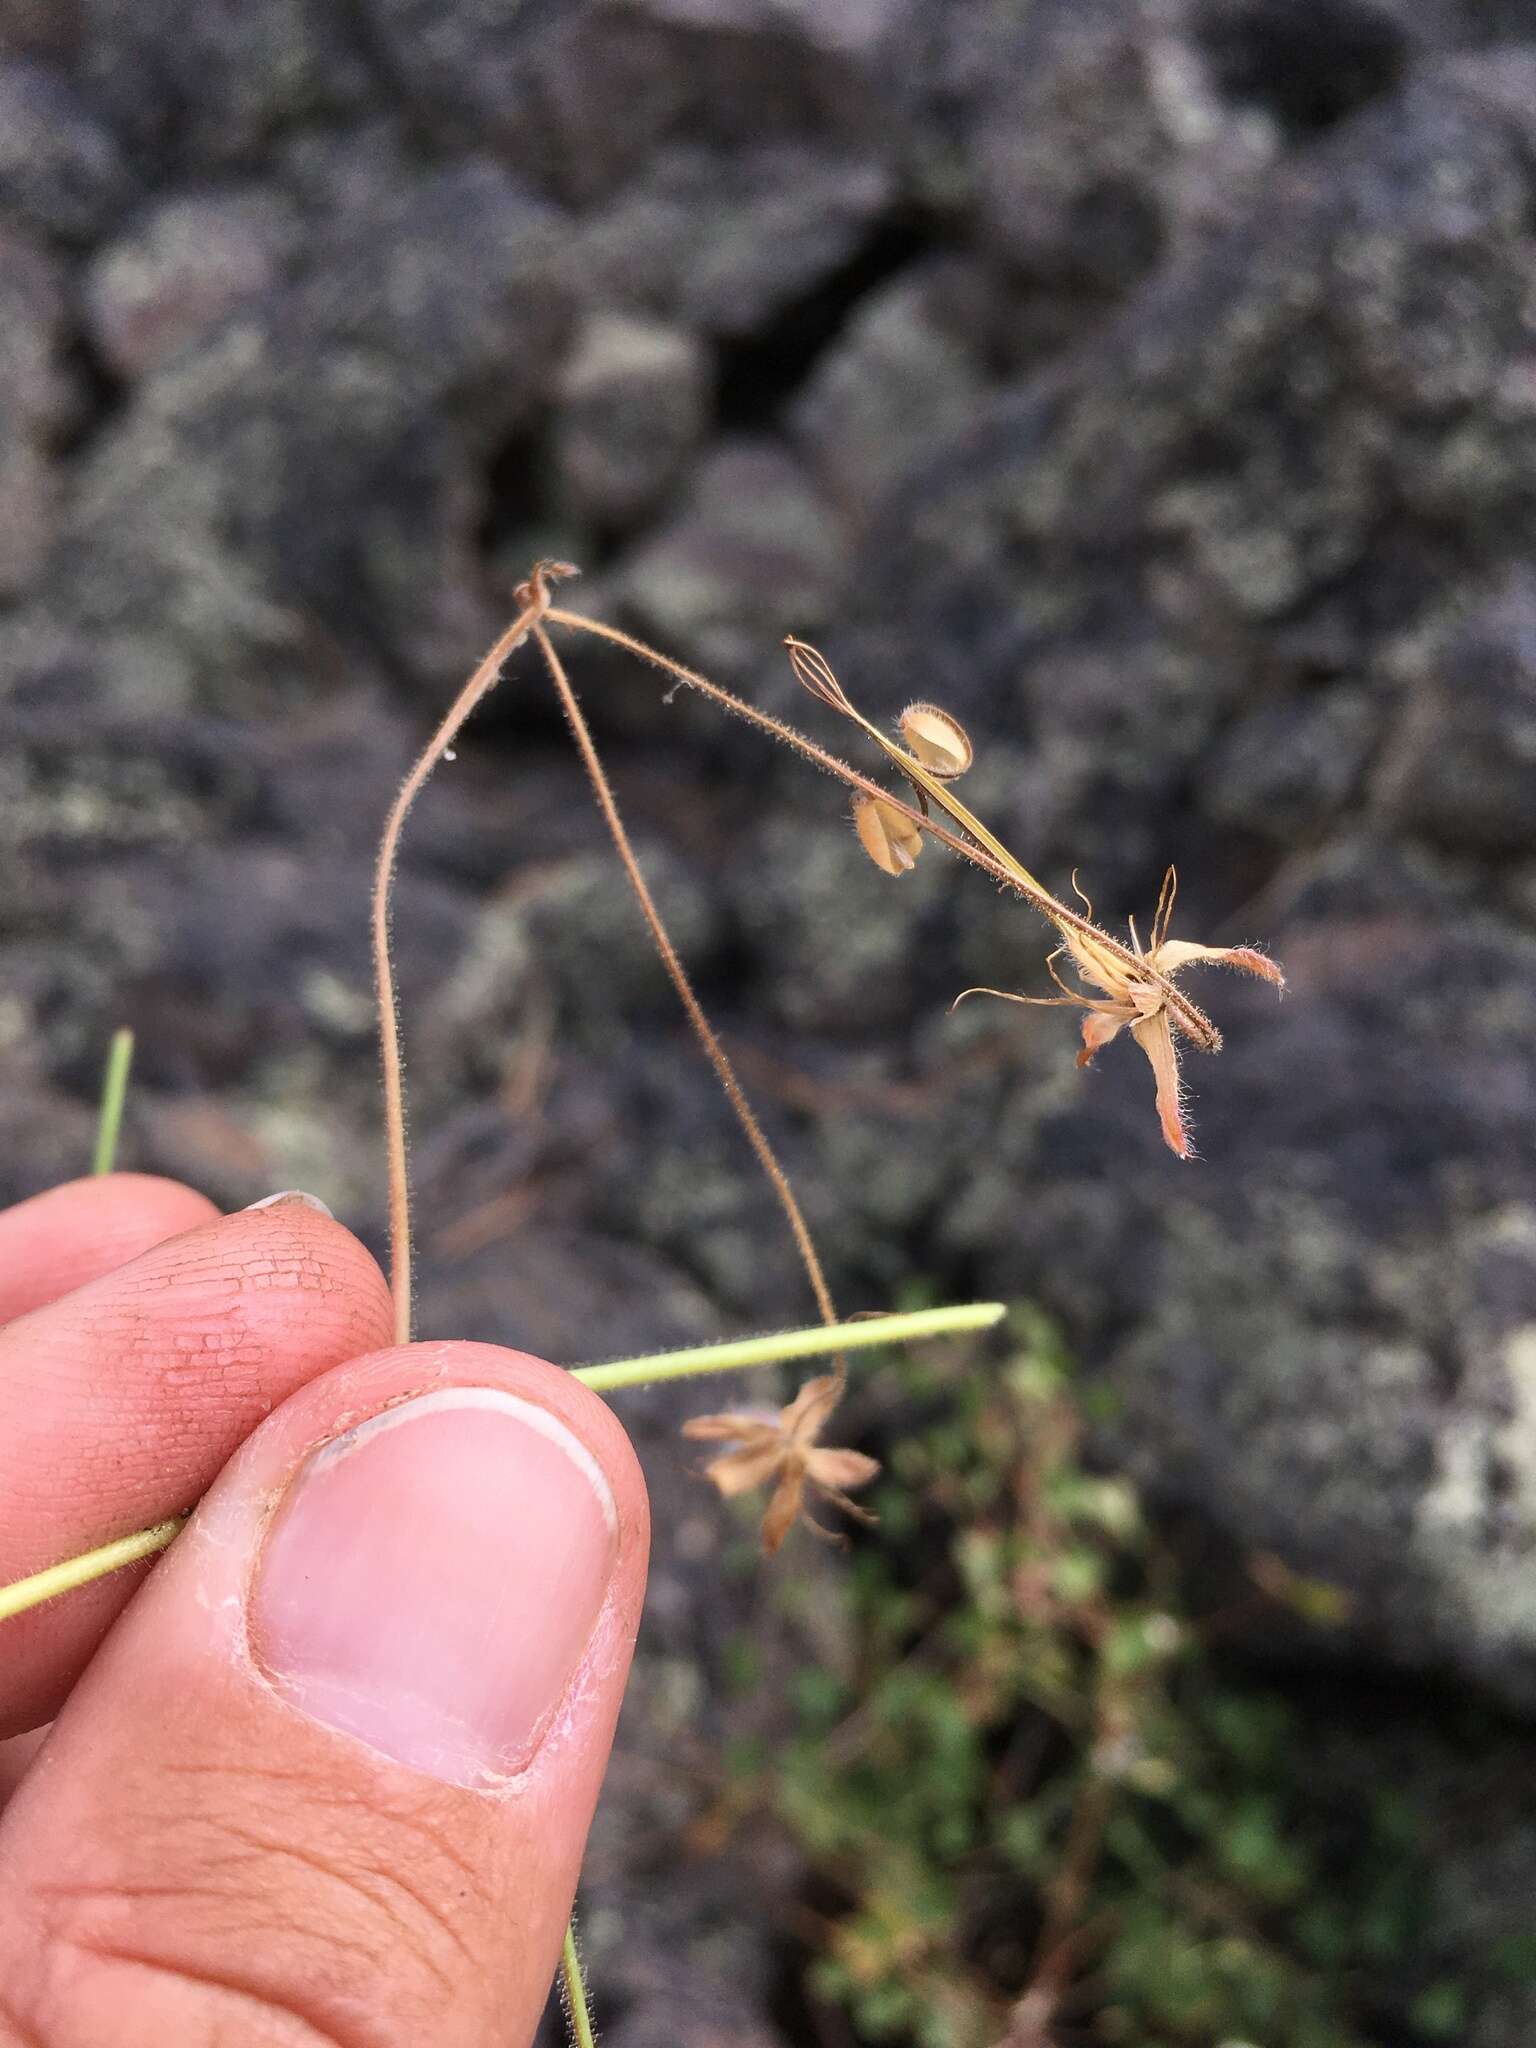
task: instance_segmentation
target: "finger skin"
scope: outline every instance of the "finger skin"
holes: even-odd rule
[[[116,1268],[170,1237],[216,1219],[220,1211],[207,1197],[184,1185],[158,1176],[127,1173],[78,1178],[0,1212],[0,1325]],[[0,1742],[0,1808],[4,1805],[35,1755],[41,1736],[40,1730]]]
[[[247,1433],[297,1386],[388,1339],[392,1328],[387,1286],[368,1252],[343,1227],[300,1201],[216,1220],[156,1246],[141,1257],[0,1329],[0,1584],[192,1507]],[[0,1738],[48,1720],[148,1568],[140,1565],[7,1622],[0,1664]]]
[[[112,1174],[68,1182],[0,1212],[0,1324],[46,1304],[129,1261],[168,1238],[217,1219],[218,1209],[204,1196],[176,1182],[150,1175]]]
[[[16,1737],[0,1742],[0,1809],[1,1811],[33,1762],[47,1731],[45,1726]]]
[[[248,1441],[96,1657],[0,1825],[0,2044],[70,2048],[206,2048],[237,2040],[254,2048],[420,2048],[527,2048],[548,1993],[638,1626],[649,1534],[643,1479],[613,1413],[563,1371],[487,1345],[434,1344],[392,1349],[342,1367],[300,1391]],[[454,1385],[501,1388],[554,1412],[581,1440],[606,1474],[618,1511],[617,1560],[594,1632],[533,1757],[516,1776],[489,1789],[432,1779],[310,1719],[271,1686],[252,1656],[244,1611],[262,1533],[307,1449],[408,1395]],[[508,1541],[551,1541],[551,1532],[519,1530],[509,1501]]]

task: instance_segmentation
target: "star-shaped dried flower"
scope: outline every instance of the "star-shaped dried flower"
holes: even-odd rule
[[[1084,1066],[1127,1025],[1153,1068],[1160,1121],[1166,1143],[1183,1159],[1194,1155],[1182,1107],[1175,1030],[1184,1030],[1202,1050],[1219,1051],[1222,1039],[1212,1024],[1173,984],[1173,977],[1194,962],[1230,966],[1284,987],[1284,975],[1276,962],[1251,947],[1218,948],[1167,938],[1178,883],[1171,867],[1166,874],[1154,917],[1150,947],[1143,951],[1133,920],[1130,926],[1131,951],[1098,945],[1087,929],[1059,924],[1063,944],[1046,964],[1061,993],[1053,998],[1029,997],[991,988],[969,989],[962,995],[989,994],[1016,1003],[1040,1006],[1074,1005],[1084,1009],[1078,1066]],[[1063,982],[1053,962],[1067,951],[1081,979],[1099,994],[1087,995]]]
[[[797,1519],[823,1538],[833,1535],[804,1511],[807,1488],[844,1514],[869,1524],[877,1518],[848,1497],[849,1490],[867,1485],[881,1470],[877,1460],[856,1451],[821,1446],[818,1439],[844,1391],[839,1376],[829,1375],[807,1382],[781,1411],[746,1411],[697,1417],[683,1424],[683,1435],[695,1440],[731,1442],[735,1447],[708,1463],[704,1471],[726,1498],[772,1481],[774,1489],[761,1526],[764,1553],[774,1554]]]

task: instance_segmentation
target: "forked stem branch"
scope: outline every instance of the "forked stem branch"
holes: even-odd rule
[[[532,634],[546,664],[599,807],[658,954],[694,1032],[785,1215],[823,1323],[835,1325],[837,1313],[809,1227],[788,1178],[745,1095],[728,1055],[702,1008],[638,864],[613,791],[567,673],[542,623],[533,625]],[[846,1378],[846,1364],[839,1355],[835,1365],[839,1379]]]
[[[871,722],[858,713],[833,678],[833,692],[815,683],[807,684],[821,700],[851,719],[883,749],[915,787],[923,790],[963,828],[954,833],[931,815],[907,803],[798,730],[626,632],[578,613],[551,606],[544,615],[546,623],[583,631],[621,647],[780,741],[855,791],[894,812],[1024,900],[1060,930],[1071,929],[1127,971],[1155,983],[1193,1041],[1211,1048],[1220,1043],[1211,1024],[1186,996],[1146,960],[1055,897],[1000,845],[989,831],[913,759],[890,742]],[[805,681],[801,657],[815,652],[791,641],[797,674]]]

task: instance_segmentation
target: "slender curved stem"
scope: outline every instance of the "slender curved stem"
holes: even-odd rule
[[[727,1053],[700,1004],[638,864],[610,784],[566,671],[542,625],[534,624],[532,635],[544,658],[599,807],[663,965],[694,1032],[783,1211],[824,1323],[836,1324],[837,1314],[813,1238],[788,1178],[745,1095]],[[846,1377],[839,1361],[839,1376]]]
[[[405,821],[420,791],[476,706],[500,678],[503,665],[548,605],[543,583],[534,581],[522,610],[489,650],[454,701],[404,781],[386,820],[377,853],[372,900],[371,930],[383,1076],[388,1187],[391,1282],[397,1343],[409,1342],[412,1334],[412,1256],[406,1113],[400,1027],[391,946],[391,897],[399,844]]]

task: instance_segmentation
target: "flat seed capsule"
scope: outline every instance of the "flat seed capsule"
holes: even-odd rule
[[[881,870],[896,877],[912,870],[921,847],[922,835],[918,827],[894,806],[862,794],[854,799],[853,816],[858,837],[866,853]]]
[[[947,713],[930,704],[916,703],[904,710],[899,723],[899,730],[911,753],[934,775],[942,779],[952,779],[964,773],[974,759],[972,745],[962,726]]]

